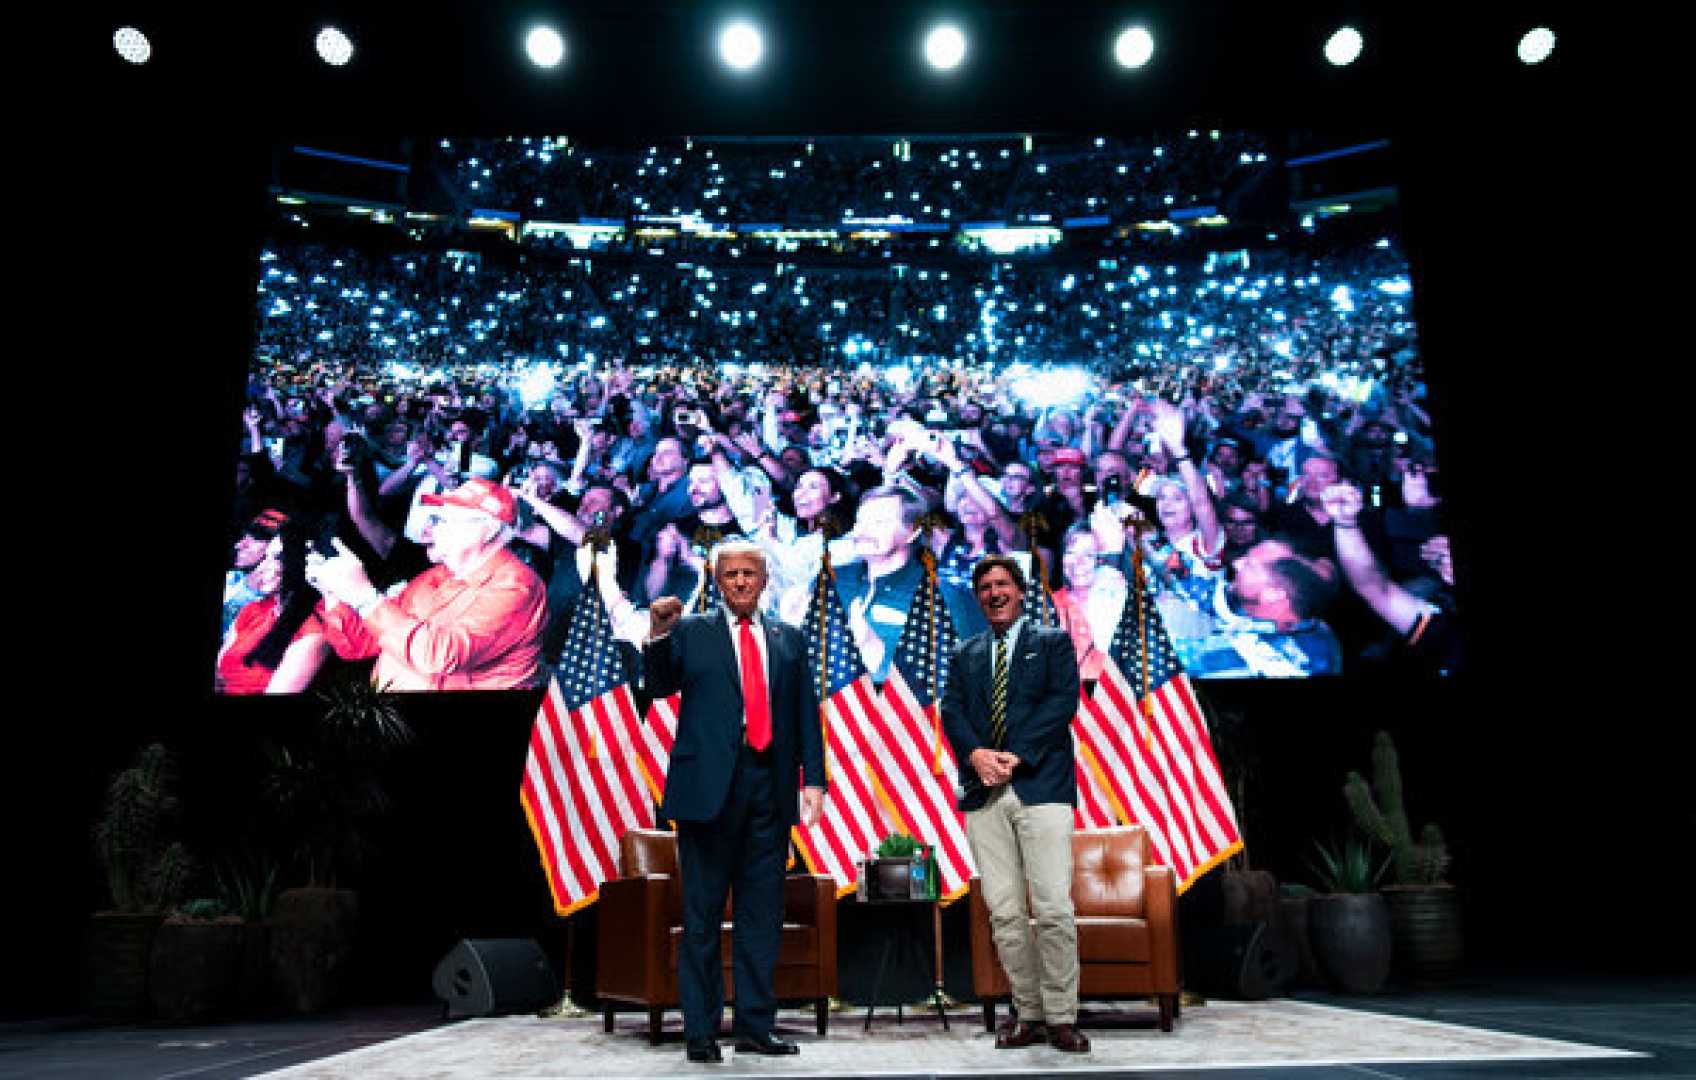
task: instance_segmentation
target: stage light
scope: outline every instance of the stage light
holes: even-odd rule
[[[1115,42],[1114,53],[1117,62],[1126,69],[1137,69],[1147,64],[1152,57],[1154,49],[1154,39],[1148,30],[1140,26],[1126,29],[1119,34]]]
[[[113,40],[114,48],[122,59],[133,64],[143,64],[151,58],[151,45],[147,37],[140,30],[125,26],[116,31]]]
[[[549,68],[557,66],[564,58],[565,42],[559,33],[550,27],[539,26],[532,29],[527,36],[525,45],[528,56],[538,67]]]
[[[763,36],[754,24],[744,21],[730,23],[721,32],[718,39],[720,57],[727,66],[736,71],[747,72],[759,64],[764,52]]]
[[[318,33],[315,43],[318,54],[323,61],[333,66],[342,66],[348,63],[352,57],[354,49],[351,40],[340,30],[334,27],[325,27]]]
[[[1362,35],[1352,27],[1344,26],[1336,31],[1325,44],[1324,53],[1328,61],[1335,66],[1346,66],[1358,59],[1363,47]]]
[[[940,71],[948,71],[954,69],[963,61],[966,50],[966,40],[964,35],[956,26],[945,24],[933,28],[926,37],[924,45],[925,57],[932,67]]]
[[[1539,64],[1550,56],[1556,44],[1556,37],[1552,30],[1545,27],[1537,27],[1527,32],[1520,41],[1518,47],[1519,60],[1528,65]]]

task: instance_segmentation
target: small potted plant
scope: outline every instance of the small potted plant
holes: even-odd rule
[[[243,963],[244,927],[240,916],[230,911],[220,899],[204,898],[182,903],[165,917],[152,942],[149,993],[155,1016],[173,1022],[199,1021],[230,1010],[236,1004]]]
[[[1348,993],[1377,993],[1388,978],[1392,952],[1389,912],[1382,896],[1375,891],[1389,864],[1388,858],[1376,862],[1368,841],[1356,836],[1333,847],[1315,841],[1317,860],[1312,864],[1322,891],[1309,899],[1309,938],[1316,963],[1329,985]]]
[[[273,973],[284,1004],[296,1012],[317,1012],[336,1003],[351,967],[359,911],[358,894],[350,886],[373,848],[373,831],[391,806],[382,774],[395,749],[411,741],[412,730],[399,713],[396,697],[357,671],[318,692],[325,709],[320,719],[293,739],[273,742],[267,748],[271,768],[265,787],[266,797],[293,849],[295,871],[305,883],[278,893],[273,907],[270,930]]]
[[[153,743],[141,750],[132,764],[114,775],[108,786],[103,812],[93,832],[95,850],[106,880],[112,908],[93,914],[84,937],[84,1000],[91,1011],[102,1015],[139,1015],[147,1010],[149,971],[153,942],[165,910],[180,898],[193,872],[193,862],[185,845],[172,837],[179,809],[174,761],[163,745]]]
[[[1382,889],[1390,911],[1395,967],[1399,980],[1413,986],[1439,985],[1452,979],[1460,969],[1463,951],[1458,899],[1454,887],[1445,879],[1451,858],[1440,828],[1433,823],[1426,824],[1416,840],[1404,803],[1399,758],[1389,733],[1379,731],[1372,750],[1373,780],[1371,787],[1358,772],[1349,772],[1343,792],[1359,827],[1391,851],[1391,884]]]

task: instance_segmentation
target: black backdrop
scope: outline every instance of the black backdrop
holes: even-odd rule
[[[330,73],[310,58],[301,14],[255,13],[252,26],[165,24],[152,70],[127,70],[93,36],[69,75],[92,89],[44,146],[55,175],[19,207],[39,292],[21,313],[47,320],[49,333],[19,347],[12,518],[26,553],[15,561],[14,691],[8,956],[32,976],[6,981],[5,1011],[26,1016],[73,1009],[79,928],[103,897],[87,839],[105,777],[147,739],[163,738],[183,754],[190,822],[205,841],[239,832],[251,790],[255,734],[311,721],[313,702],[213,700],[209,687],[227,512],[272,144],[306,134],[378,139],[404,133],[1139,131],[1154,125],[1304,128],[1395,140],[1418,317],[1444,460],[1472,672],[1451,684],[1387,688],[1348,681],[1207,686],[1211,702],[1244,714],[1260,766],[1245,822],[1254,863],[1300,880],[1306,843],[1343,825],[1342,773],[1365,764],[1373,730],[1396,733],[1415,818],[1443,824],[1466,898],[1469,954],[1483,964],[1649,970],[1688,966],[1692,955],[1678,849],[1696,821],[1674,779],[1686,758],[1680,670],[1653,642],[1677,637],[1634,603],[1679,561],[1665,521],[1636,516],[1648,535],[1613,549],[1603,540],[1619,519],[1628,474],[1657,467],[1640,418],[1661,384],[1644,370],[1624,297],[1595,287],[1596,268],[1623,266],[1619,230],[1590,227],[1630,175],[1637,144],[1601,124],[1578,124],[1594,42],[1569,33],[1550,67],[1534,71],[1439,31],[1441,10],[1385,27],[1384,45],[1347,73],[1310,63],[1327,16],[1156,6],[1160,69],[1128,81],[1096,62],[1122,10],[1107,4],[977,5],[970,71],[941,90],[913,71],[915,12],[879,4],[839,18],[793,14],[768,76],[731,85],[705,62],[706,9],[643,3],[575,7],[569,70],[548,83],[507,61],[509,7],[422,8],[348,24],[365,50],[354,70]],[[404,707],[423,738],[394,771],[395,813],[364,891],[370,938],[361,993],[372,999],[420,996],[433,962],[457,937],[535,935],[562,943],[516,797],[535,694],[410,697]],[[223,43],[232,54],[183,54]]]

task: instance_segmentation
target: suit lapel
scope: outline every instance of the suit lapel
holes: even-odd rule
[[[730,635],[736,632],[725,612],[722,609],[714,616],[718,629],[714,636],[721,654],[722,666],[737,699],[739,713],[742,709],[742,681],[734,644]]]

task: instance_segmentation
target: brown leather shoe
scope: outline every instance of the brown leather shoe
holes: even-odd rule
[[[1091,1051],[1091,1045],[1087,1036],[1073,1024],[1055,1024],[1049,1028],[1049,1043],[1053,1048],[1066,1052],[1082,1053]]]
[[[994,1045],[998,1049],[1021,1048],[1039,1044],[1047,1041],[1048,1035],[1046,1027],[1040,1023],[1028,1023],[1020,1021],[1013,1021],[1000,1028]]]

